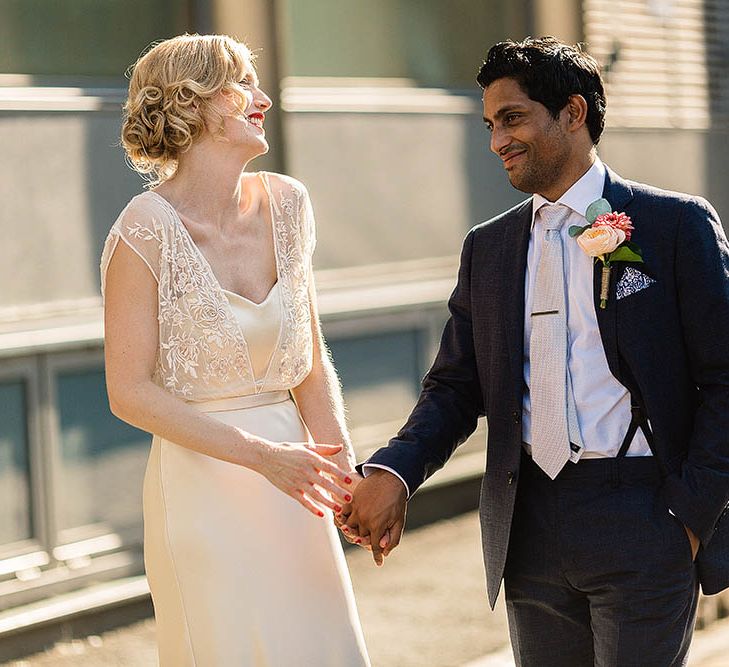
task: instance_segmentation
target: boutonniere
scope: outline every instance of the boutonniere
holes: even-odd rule
[[[605,309],[607,303],[612,262],[619,261],[642,263],[642,252],[639,246],[630,241],[633,229],[631,218],[622,212],[615,212],[607,200],[601,198],[589,205],[585,216],[589,224],[582,226],[570,226],[569,235],[575,239],[584,252],[602,263],[600,302],[600,308]]]

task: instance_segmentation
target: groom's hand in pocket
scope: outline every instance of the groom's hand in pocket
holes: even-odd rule
[[[403,483],[393,474],[385,470],[375,470],[362,481],[356,489],[351,503],[344,508],[343,514],[348,517],[341,528],[345,535],[355,535],[362,540],[367,539],[371,547],[374,561],[379,566],[383,565],[384,559],[399,544],[405,522],[407,494]]]

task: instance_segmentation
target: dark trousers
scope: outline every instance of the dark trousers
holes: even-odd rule
[[[659,493],[661,478],[654,458],[589,459],[575,464],[569,463],[553,482],[523,453],[505,576],[505,590],[510,634],[517,666],[554,667],[666,667],[685,664],[694,626],[698,597],[698,583],[688,538],[679,520],[670,514]]]

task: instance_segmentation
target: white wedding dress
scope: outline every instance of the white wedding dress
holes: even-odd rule
[[[320,520],[252,470],[215,459],[154,436],[144,482],[144,538],[145,564],[155,610],[161,667],[343,667],[369,665],[346,563],[331,514]],[[151,190],[132,199],[109,232],[101,260],[103,294],[106,270],[119,238],[126,242],[145,262],[159,284],[160,347],[154,379],[162,387],[215,418],[274,441],[303,441],[310,437],[289,391],[303,380],[311,369],[312,345],[309,298],[310,260],[314,245],[314,219],[306,190],[297,180],[263,172],[259,175],[267,189],[276,251],[278,281],[260,305],[222,288],[170,203]]]

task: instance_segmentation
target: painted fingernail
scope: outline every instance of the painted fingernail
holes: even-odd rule
[[[336,505],[335,504],[334,508],[337,513],[339,513],[343,510],[342,509],[340,506]]]
[[[348,476],[344,479],[345,483],[350,484],[352,483],[352,479]]]
[[[344,497],[347,502],[350,502],[352,500],[352,496],[348,494],[347,493]]]
[[[324,516],[323,512],[319,511],[318,514],[320,517],[324,517]]]
[[[342,530],[343,532],[348,533],[349,531],[348,527],[344,526],[343,525]]]
[[[362,540],[361,538],[357,538],[356,541],[357,544],[359,544],[363,541]]]

